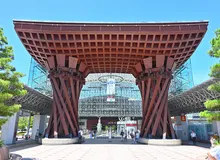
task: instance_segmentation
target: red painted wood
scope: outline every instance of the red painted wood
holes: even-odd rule
[[[176,68],[177,66],[177,63],[175,61],[171,70],[173,73]]]
[[[172,124],[169,110],[167,108],[167,113],[168,117],[167,115],[169,127],[171,132],[172,139],[173,139],[177,138],[175,136],[174,130]]]
[[[90,72],[90,70],[91,69],[87,68],[86,69],[83,73],[84,78],[86,78]]]
[[[72,95],[73,108],[75,113],[77,112],[77,107],[75,106],[79,105],[77,103],[76,97],[76,93],[75,89],[74,84],[75,83],[77,82],[73,82],[73,80],[71,76],[70,78],[70,83]]]
[[[144,99],[146,89],[145,88],[145,81],[141,81],[141,91],[142,99]]]
[[[166,106],[165,107],[166,100],[168,97],[167,98],[168,92],[168,90],[169,86],[166,86],[166,90],[164,94],[162,92],[161,95],[163,94],[163,101],[162,99],[161,103],[159,107],[159,110],[157,112],[156,119],[155,119],[152,131],[152,135],[156,136],[155,135],[158,128],[158,125],[162,118],[161,116],[162,112]]]
[[[71,119],[68,111],[65,103],[62,95],[57,84],[57,83],[53,77],[52,79],[56,92],[55,91],[56,94],[54,95],[58,97],[56,98],[60,98],[59,99],[63,108],[65,114],[70,125],[71,125],[70,121],[71,123]],[[75,127],[71,126],[72,129]],[[63,125],[65,131],[65,129],[66,129]],[[59,109],[59,106],[58,107]]]
[[[145,68],[145,70],[148,69],[152,68],[152,57],[147,58],[143,59],[144,64]]]
[[[76,83],[76,97],[77,103],[79,98],[80,92],[80,82],[78,80]]]
[[[85,63],[81,62],[79,67],[78,71],[83,72],[85,71],[86,67],[87,67]]]
[[[163,122],[163,139],[165,139],[167,134],[167,118],[169,118],[167,115],[168,103],[168,99],[166,99],[164,111]]]
[[[158,68],[164,66],[165,56],[166,55],[156,55],[156,67]]]
[[[154,120],[154,117],[156,113],[157,110],[158,112],[158,108],[161,102],[161,100],[163,97],[167,97],[165,95],[165,91],[167,91],[168,85],[167,84],[169,83],[169,79],[166,79],[166,82],[164,84],[161,92],[155,106],[154,107],[153,112],[151,112],[150,119],[148,122],[147,128],[146,129],[144,133],[144,136],[147,132],[148,134],[148,131],[151,125],[152,125],[152,121]],[[158,124],[159,120],[159,118],[157,122]]]
[[[153,105],[155,102],[156,97],[160,86],[160,81],[161,83],[162,78],[160,75],[159,78],[158,78],[156,86],[153,92],[153,94],[150,100],[150,104],[148,108],[148,110],[146,116],[145,116],[143,121],[141,122],[143,122],[142,125],[142,129],[141,133],[143,134],[146,126],[145,126],[147,121],[148,121],[149,118],[152,111]]]
[[[135,65],[135,69],[137,73],[139,73],[143,71],[141,64],[142,63],[138,63]]]
[[[136,72],[135,68],[132,68],[131,70],[131,74],[135,77],[137,77],[138,73]]]
[[[77,135],[76,130],[76,128],[78,128],[77,118],[73,111],[73,107],[70,100],[71,97],[69,97],[67,89],[63,79],[60,77],[61,86],[64,94],[65,99],[67,103],[67,105],[71,114],[71,116],[73,119],[73,124],[72,121],[69,121],[69,123],[71,127],[72,131],[74,135]]]
[[[59,54],[57,55],[56,56],[57,66],[64,67],[65,67],[65,55]]]
[[[49,71],[50,69],[49,65],[47,61],[44,62],[44,63],[47,70]]]
[[[48,57],[47,59],[49,66],[50,69],[53,69],[55,66],[54,56],[50,56],[52,57]]]
[[[78,60],[78,58],[73,57],[69,57],[69,67],[75,69],[76,69]]]
[[[69,133],[66,122],[64,118],[64,114],[63,109],[62,109],[57,95],[56,91],[53,92],[54,96],[54,99],[56,103],[56,105],[58,109],[58,111],[61,121],[64,131],[65,135],[68,135]]]
[[[174,59],[170,57],[168,57],[167,61],[166,68],[171,70],[172,67],[174,62]]]
[[[147,89],[144,100],[144,110],[142,111],[144,114],[145,116],[148,108],[148,105],[150,93],[151,84],[152,80],[150,77],[146,83],[147,83]]]

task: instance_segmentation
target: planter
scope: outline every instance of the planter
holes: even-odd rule
[[[153,139],[139,138],[138,141],[138,143],[150,145],[166,146],[176,146],[181,145],[181,140],[179,139]]]
[[[43,138],[42,140],[41,138],[42,145],[63,145],[74,144],[78,143],[78,138]]]
[[[4,147],[0,147],[0,160],[8,160],[9,158],[9,149],[7,147],[3,146]]]

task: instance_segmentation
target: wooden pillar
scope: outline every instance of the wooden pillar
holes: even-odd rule
[[[175,138],[175,134],[172,126],[170,116],[167,102],[168,100],[168,92],[170,84],[172,77],[172,73],[174,65],[174,59],[167,57],[163,55],[156,55],[156,62],[153,62],[153,59],[151,57],[143,60],[142,69],[139,64],[136,67],[136,72],[140,74],[136,78],[136,82],[141,92],[142,100],[143,117],[142,121],[141,136],[145,138],[149,134],[158,138]]]
[[[55,55],[57,56],[48,57],[46,66],[49,71],[49,78],[50,78],[53,90],[53,102],[52,111],[49,122],[47,130],[48,137],[51,138],[67,137],[71,135],[73,136],[77,136],[79,128],[78,119],[78,104],[80,93],[82,87],[85,83],[85,78],[86,76],[85,71],[89,73],[86,64],[78,62],[78,59],[73,57],[68,57],[64,55]]]

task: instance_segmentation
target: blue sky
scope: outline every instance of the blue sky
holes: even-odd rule
[[[80,0],[76,1],[72,0],[18,0],[4,0],[0,2],[1,13],[0,20],[0,27],[3,27],[5,34],[8,38],[9,44],[13,46],[14,48],[15,59],[13,63],[18,70],[26,74],[22,81],[27,84],[30,61],[30,57],[18,38],[13,28],[12,19],[39,20],[62,21],[81,21],[104,22],[150,22],[173,21],[186,21],[209,20],[209,25],[208,30],[202,42],[192,57],[192,62],[193,76],[195,85],[201,83],[209,78],[208,74],[211,65],[218,61],[217,60],[208,56],[207,52],[210,47],[210,41],[214,36],[214,31],[218,28],[220,28],[220,0],[186,0],[182,1],[172,0],[150,0],[152,1],[144,0],[102,0]]]

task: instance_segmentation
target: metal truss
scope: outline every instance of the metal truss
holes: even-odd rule
[[[122,116],[141,117],[142,111],[141,105],[141,101],[129,101],[128,98],[120,98],[116,97],[116,103],[105,102],[107,97],[101,97],[97,96],[95,97],[85,98],[80,100],[79,105],[79,117],[101,116],[105,117],[110,116],[114,117],[115,116]],[[220,98],[220,93],[207,90],[208,86],[215,83],[219,81],[220,79],[211,79],[193,88],[174,97],[169,98],[168,102],[168,106],[170,110],[172,116],[180,115],[183,114],[199,112],[205,109],[204,104],[203,104],[207,99],[211,99]],[[22,105],[22,110],[25,110],[38,113],[45,114],[49,115],[52,105],[52,98],[49,97],[25,85],[25,89],[29,92],[25,96],[21,97],[16,97],[12,99]]]
[[[31,61],[29,73],[28,85],[32,88],[42,93],[47,96],[52,97],[52,87],[50,81],[48,77],[48,73],[46,69],[41,66],[33,59],[31,59]]]
[[[24,86],[24,87],[27,91],[28,92],[25,96],[21,97],[16,97],[11,100],[14,101],[17,103],[21,104],[21,108],[22,110],[26,110],[30,112],[41,113],[41,114],[45,114],[49,115],[50,111],[51,111],[52,103],[52,98],[49,97],[27,86]]]
[[[174,71],[173,76],[169,90],[169,97],[173,97],[179,94],[188,90],[194,86],[193,79],[191,64],[191,59],[190,59],[187,61],[181,66],[176,70]]]
[[[207,89],[209,85],[213,84],[220,81],[220,79],[214,78],[216,79],[211,79],[189,90],[169,99],[168,101],[168,105],[170,109],[171,115],[174,116],[183,114],[199,112],[203,110],[205,110],[204,102],[209,99],[211,100],[212,99],[220,98],[220,93],[212,91],[210,91]]]
[[[79,102],[79,117],[142,117],[142,105],[141,101],[139,101],[129,100],[128,98],[124,97],[115,97],[115,102],[107,102],[107,97],[105,96],[98,96],[96,97],[92,97],[81,99]]]

